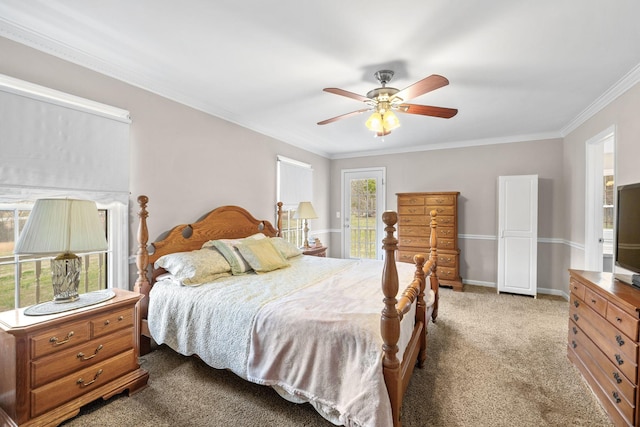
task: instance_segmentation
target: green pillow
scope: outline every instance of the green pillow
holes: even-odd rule
[[[290,266],[287,261],[269,239],[262,239],[258,240],[252,239],[241,239],[235,246],[238,250],[244,259],[256,273],[263,273]]]

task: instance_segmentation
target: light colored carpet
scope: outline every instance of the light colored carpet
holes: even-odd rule
[[[494,289],[466,285],[463,294],[445,288],[441,289],[440,310],[437,322],[429,326],[429,336],[427,366],[414,372],[403,407],[403,427],[508,426],[612,426],[606,415],[575,367],[569,362],[566,355],[568,304],[563,298],[540,295],[537,300],[530,297],[504,294],[497,295]],[[105,403],[101,401],[84,408],[79,416],[64,424],[72,427],[173,426],[246,426],[267,427],[332,426],[309,406],[290,403],[281,398],[270,388],[246,382],[229,372],[211,369],[197,359],[180,356],[164,346],[142,359],[142,366],[151,373],[148,388],[132,396],[120,395]]]

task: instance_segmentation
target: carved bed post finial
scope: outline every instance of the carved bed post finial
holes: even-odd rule
[[[277,235],[278,237],[282,237],[282,210],[283,202],[278,202],[277,205],[277,222],[276,220]]]

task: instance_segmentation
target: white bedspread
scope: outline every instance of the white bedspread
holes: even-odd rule
[[[228,369],[249,381],[272,386],[292,401],[308,401],[326,418],[336,424],[351,426],[391,426],[391,411],[381,365],[380,313],[383,307],[381,285],[382,261],[333,259],[303,256],[291,259],[291,267],[264,274],[230,277],[197,287],[184,287],[171,280],[159,281],[152,289],[149,307],[149,329],[155,341],[167,345],[183,355],[196,354],[213,368]],[[401,290],[412,280],[415,267],[411,264],[397,263]],[[412,333],[413,311],[402,322],[400,348],[404,348]],[[434,300],[431,293],[425,296],[428,301]]]

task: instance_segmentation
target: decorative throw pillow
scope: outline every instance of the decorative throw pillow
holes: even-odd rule
[[[211,249],[201,249],[188,252],[181,252],[164,255],[157,260],[153,265],[157,268],[163,268],[184,284],[191,286],[206,283],[214,280],[220,277],[228,276],[231,270],[231,266],[223,256],[218,251]]]
[[[256,239],[243,239],[235,245],[242,256],[256,273],[263,273],[290,266],[282,254],[276,248],[273,244],[270,239],[254,240]]]
[[[301,255],[303,251],[294,244],[289,242],[281,237],[275,237],[270,239],[273,244],[283,256],[287,259],[297,256]]]
[[[202,249],[214,247],[215,246],[213,242],[217,241],[215,240],[209,240],[202,245]],[[257,239],[261,239],[268,238],[262,233],[257,233],[256,234],[246,237],[248,238]],[[220,239],[220,240],[232,242],[236,242],[240,240],[241,239]]]

